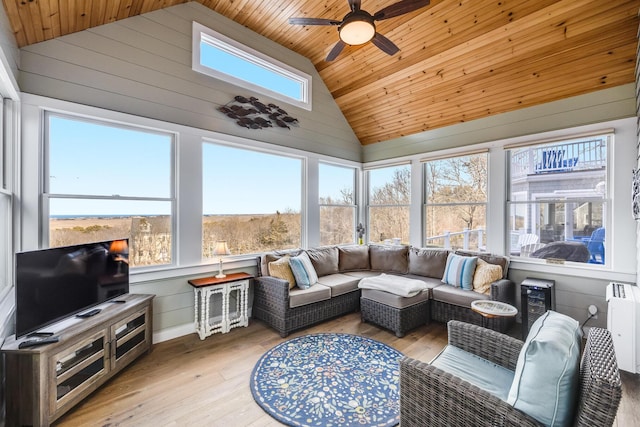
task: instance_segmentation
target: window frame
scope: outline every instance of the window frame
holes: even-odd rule
[[[610,232],[613,222],[615,201],[612,180],[612,172],[614,160],[614,150],[615,132],[612,128],[579,134],[568,134],[555,138],[539,140],[533,140],[522,143],[508,144],[503,147],[506,153],[505,158],[506,181],[505,196],[505,253],[509,254],[516,261],[531,264],[560,264],[573,269],[586,267],[601,270],[610,270],[613,265],[613,246],[614,233]],[[609,255],[604,257],[604,263],[599,263],[549,260],[511,254],[511,213],[512,207],[523,206],[528,207],[527,210],[535,209],[542,204],[565,204],[565,212],[569,205],[580,203],[598,203],[602,205],[602,222],[601,227],[608,231],[604,243],[604,253]],[[572,198],[563,197],[566,193],[562,193],[556,198],[550,196],[551,193],[539,193],[543,196],[535,196],[527,200],[511,200],[512,192],[512,154],[515,149],[527,147],[535,149],[557,145],[586,142],[599,137],[603,137],[606,141],[606,169],[605,176],[606,180],[605,193],[601,198],[588,195],[578,195]]]
[[[299,247],[307,247],[308,234],[307,225],[307,199],[305,194],[305,190],[307,181],[308,157],[303,155],[296,154],[289,152],[251,145],[241,144],[214,138],[204,137],[200,140],[202,148],[206,144],[217,145],[233,149],[253,152],[261,154],[281,157],[300,161],[300,243]],[[204,242],[204,226],[200,234],[200,241],[201,263],[212,263],[215,257],[206,257],[203,250]],[[257,255],[263,252],[251,252],[253,253],[237,254],[232,253],[224,259],[241,259]],[[200,214],[200,220],[202,221],[204,217],[204,186],[203,184],[201,193],[202,201],[202,206]],[[202,180],[204,182],[204,155],[202,155],[202,167],[203,171]]]
[[[341,244],[357,243],[357,222],[359,209],[357,201],[359,200],[358,187],[358,175],[359,169],[355,167],[346,165],[333,163],[324,161],[320,161],[318,164],[318,188],[320,188],[320,169],[323,165],[333,167],[347,169],[351,170],[353,173],[352,181],[353,197],[353,204],[329,204],[320,202],[320,193],[318,199],[318,204],[319,212],[318,217],[319,219],[318,226],[321,230],[321,211],[323,207],[349,208],[353,208],[353,217],[352,219],[353,233],[351,242],[342,242]],[[322,246],[322,242],[320,239],[320,243]]]
[[[192,31],[192,69],[197,72],[230,83],[243,89],[259,93],[286,103],[311,111],[312,107],[312,76],[304,72],[277,60],[194,21],[193,20]],[[301,98],[297,99],[246,80],[215,69],[202,64],[201,59],[201,42],[209,44],[216,48],[241,59],[301,85]]]
[[[490,164],[490,154],[488,150],[476,150],[474,151],[462,152],[428,158],[421,159],[422,167],[422,181],[421,185],[423,201],[422,206],[422,231],[423,229],[421,244],[426,247],[433,244],[428,242],[434,238],[427,235],[428,230],[427,226],[428,214],[429,207],[464,206],[483,206],[485,214],[485,228],[477,230],[478,234],[478,251],[487,251],[486,238],[489,229],[488,214],[490,206],[489,201],[489,179],[491,175]],[[427,184],[428,172],[427,168],[429,162],[439,161],[457,158],[483,155],[486,157],[486,166],[485,187],[486,198],[484,202],[462,202],[462,201],[451,203],[429,203],[428,185]],[[452,249],[444,244],[443,248],[448,249]],[[468,242],[468,235],[464,240]],[[466,251],[470,248],[462,248]]]
[[[69,112],[62,112],[50,109],[43,109],[41,116],[43,132],[42,143],[42,170],[40,195],[41,199],[41,230],[39,238],[41,247],[50,247],[50,200],[55,199],[63,200],[68,199],[93,200],[100,201],[118,201],[167,202],[171,204],[170,210],[171,244],[171,262],[162,264],[144,265],[132,267],[130,273],[160,270],[177,266],[179,257],[177,239],[177,202],[176,191],[177,155],[176,157],[178,135],[173,131],[102,118],[76,114]],[[169,197],[142,197],[138,196],[104,195],[51,193],[49,182],[50,148],[49,144],[50,138],[49,117],[57,117],[67,120],[89,123],[99,126],[105,126],[167,136],[171,137],[170,162]]]
[[[12,105],[9,109],[5,107],[5,100],[0,95],[0,168],[2,168],[0,175],[0,199],[2,199],[2,203],[0,203],[0,224],[2,239],[0,253],[0,266],[6,262],[5,268],[0,269],[0,301],[4,301],[6,295],[10,292],[13,287],[13,272],[14,268],[13,264],[14,234],[14,197],[13,193],[14,181],[14,169],[13,162],[14,156],[13,145],[13,140],[17,135],[13,127],[16,123],[16,112]],[[11,100],[6,100],[7,103],[11,103]]]
[[[377,240],[372,242],[371,235],[371,208],[374,207],[382,208],[387,207],[405,207],[408,211],[409,227],[406,231],[408,235],[408,241],[401,240],[402,244],[408,244],[411,239],[411,214],[413,195],[412,180],[414,179],[411,162],[400,162],[396,163],[382,164],[374,166],[366,167],[363,169],[365,184],[364,192],[365,202],[366,232],[367,243],[385,243]],[[370,174],[373,171],[384,169],[399,168],[397,167],[408,167],[409,173],[409,199],[407,204],[396,204],[372,205],[371,200],[371,186],[372,182]],[[394,237],[386,240],[391,240],[397,236],[392,236]]]

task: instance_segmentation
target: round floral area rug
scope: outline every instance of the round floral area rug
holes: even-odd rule
[[[378,341],[364,337],[347,334],[326,333],[302,336],[283,342],[265,353],[256,364],[252,373],[250,387],[255,400],[266,412],[279,421],[290,426],[342,427],[353,426],[389,427],[399,424],[399,359],[402,353]]]

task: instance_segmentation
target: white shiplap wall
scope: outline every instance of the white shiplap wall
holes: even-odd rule
[[[10,24],[4,8],[0,7],[0,97],[17,100],[19,91],[17,82],[18,78],[19,58],[20,53],[13,33],[12,33]]]
[[[356,161],[361,160],[361,145],[315,69],[309,60],[261,36],[197,3],[191,2],[152,12],[21,48],[19,88],[25,92],[208,130]],[[283,103],[201,74],[191,70],[191,33],[193,20],[313,76],[313,110],[309,111]],[[265,102],[275,102],[299,120],[300,126],[288,130],[277,128],[250,130],[240,126],[215,109],[233,99],[234,95],[255,96]]]

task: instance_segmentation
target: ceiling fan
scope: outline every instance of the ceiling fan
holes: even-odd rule
[[[311,18],[295,17],[289,18],[289,23],[295,25],[321,25],[338,26],[340,40],[336,43],[327,56],[325,61],[332,61],[340,54],[346,45],[360,45],[370,41],[381,50],[390,55],[397,53],[400,49],[390,40],[376,31],[375,21],[387,19],[411,12],[429,4],[430,0],[403,0],[386,7],[373,14],[373,15],[361,9],[361,0],[348,0],[351,11],[346,14],[341,21],[321,18]]]

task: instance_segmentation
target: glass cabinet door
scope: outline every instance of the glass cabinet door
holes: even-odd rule
[[[146,308],[135,313],[112,326],[111,334],[114,340],[114,344],[112,350],[112,360],[111,365],[114,369],[122,360],[136,357],[141,353],[148,349],[146,334],[151,332],[147,329],[148,323],[148,312]]]
[[[83,391],[81,386],[93,382],[107,373],[108,343],[104,330],[66,349],[50,358],[50,363],[55,374],[55,381],[51,382],[50,400],[53,412],[77,395],[76,391]]]

